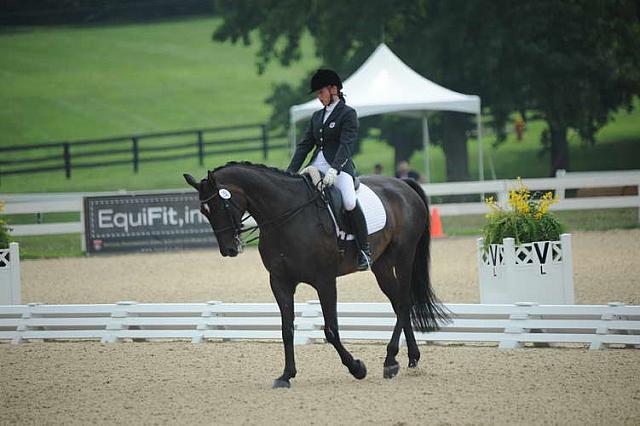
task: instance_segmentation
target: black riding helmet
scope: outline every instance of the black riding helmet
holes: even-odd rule
[[[337,86],[339,92],[342,88],[342,82],[340,78],[336,72],[332,70],[328,69],[318,69],[314,74],[311,79],[310,88],[310,94],[326,86],[333,85]]]

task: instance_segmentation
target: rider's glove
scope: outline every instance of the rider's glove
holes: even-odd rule
[[[328,187],[333,186],[335,183],[337,174],[338,174],[337,170],[333,168],[330,168],[326,173],[323,180],[324,185]]]

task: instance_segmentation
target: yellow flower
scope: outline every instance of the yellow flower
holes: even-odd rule
[[[536,212],[534,216],[539,221],[548,211],[550,206],[558,202],[559,197],[557,196],[554,197],[552,192],[546,192],[541,198],[538,202],[538,207]]]
[[[490,211],[485,217],[488,219],[490,219],[496,214],[503,210],[502,209],[493,196],[490,196],[485,199],[485,203],[486,203],[490,210]]]

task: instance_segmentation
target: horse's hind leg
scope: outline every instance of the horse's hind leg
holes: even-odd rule
[[[387,356],[384,363],[384,378],[391,378],[396,375],[399,370],[399,365],[395,358],[399,350],[399,340],[401,332],[404,330],[407,343],[409,359],[409,367],[415,367],[420,357],[420,354],[411,325],[409,312],[410,308],[410,296],[407,281],[403,286],[395,275],[393,267],[393,257],[388,253],[377,260],[372,269],[378,282],[379,286],[391,302],[397,317],[396,323],[392,337],[387,347]]]
[[[360,359],[355,359],[344,347],[341,342],[338,327],[336,302],[337,304],[336,287],[335,278],[332,283],[328,283],[316,286],[318,292],[323,314],[325,324],[324,328],[326,340],[333,345],[341,358],[342,364],[346,366],[351,374],[357,379],[363,379],[367,373],[365,364]]]

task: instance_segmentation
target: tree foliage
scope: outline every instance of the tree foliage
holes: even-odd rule
[[[633,97],[640,93],[640,31],[637,2],[624,0],[600,1],[577,0],[560,2],[547,0],[516,3],[511,10],[515,15],[524,17],[514,29],[512,40],[516,46],[509,60],[510,67],[519,71],[519,90],[526,106],[540,112],[548,124],[548,130],[543,136],[543,142],[551,152],[551,173],[560,168],[570,169],[567,139],[567,130],[572,127],[586,143],[595,143],[595,133],[610,120],[611,113],[620,108],[631,108]]]
[[[342,77],[352,74],[383,40],[403,60],[417,72],[454,91],[480,95],[486,112],[492,113],[498,139],[504,139],[504,127],[512,111],[537,110],[549,125],[545,140],[552,155],[551,171],[569,166],[566,136],[568,128],[574,128],[584,140],[593,143],[596,132],[609,120],[612,112],[621,107],[630,108],[633,97],[640,93],[640,36],[637,1],[631,0],[478,0],[474,1],[452,0],[371,0],[365,4],[356,0],[347,0],[331,5],[318,1],[270,0],[257,2],[222,0],[216,6],[224,21],[214,32],[214,40],[251,43],[254,30],[258,40],[257,69],[262,73],[272,60],[287,66],[301,58],[300,42],[306,31],[313,37],[316,55],[321,58],[324,66],[334,68]],[[472,117],[458,113],[444,113],[435,119],[431,141],[442,145],[447,161],[448,180],[468,180],[467,131],[472,128]],[[407,156],[421,145],[420,125],[407,125],[407,120],[384,118],[365,119],[363,130],[370,126],[380,127],[383,138],[398,147],[400,138],[413,141],[400,157]],[[268,101],[274,108],[273,120],[286,126],[289,107],[306,99],[307,80],[277,86]]]
[[[3,0],[1,6],[0,25],[16,26],[33,25],[88,24],[122,22],[144,22],[162,19],[174,19],[180,16],[210,15],[215,12],[210,0],[82,0]]]

